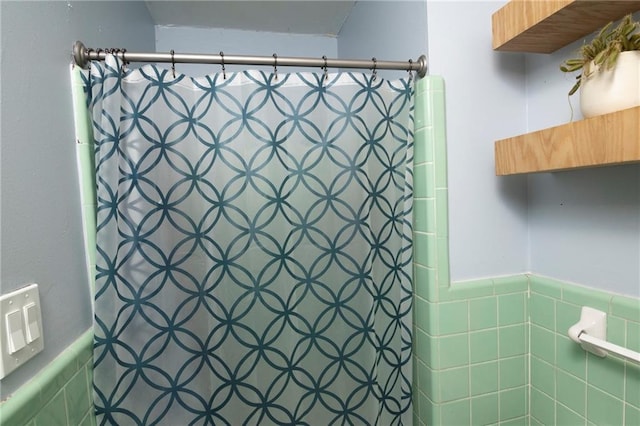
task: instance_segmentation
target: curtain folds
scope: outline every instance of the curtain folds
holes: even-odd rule
[[[387,81],[356,73],[323,74],[272,74],[255,71],[192,78],[150,65],[126,71],[116,57],[109,56],[104,63],[93,63],[86,79],[96,149],[97,221],[94,370],[95,402],[99,424],[226,424],[230,425],[411,424],[411,380],[413,88],[410,80]]]

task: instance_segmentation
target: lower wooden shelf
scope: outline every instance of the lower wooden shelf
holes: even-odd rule
[[[495,163],[496,175],[510,175],[514,174],[568,170],[580,168],[608,166],[635,163],[640,163],[640,106],[598,116],[522,135],[495,141]]]

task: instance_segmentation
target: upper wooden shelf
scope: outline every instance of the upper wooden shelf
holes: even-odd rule
[[[628,0],[617,1],[607,0],[512,0],[492,15],[493,41],[493,50],[506,51],[537,53],[551,53],[599,29],[607,23],[621,18],[627,14],[640,10],[640,1]]]
[[[496,175],[507,175],[524,173],[557,171],[581,168],[617,165],[640,162],[640,106],[612,113],[598,116],[518,136],[496,141],[495,146],[495,161]]]

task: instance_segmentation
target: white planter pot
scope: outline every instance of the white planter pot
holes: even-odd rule
[[[600,70],[591,63],[591,72],[587,77],[583,77],[580,88],[580,105],[582,113],[585,118],[608,113],[640,105],[640,51],[627,51],[620,54],[614,67],[609,70]]]

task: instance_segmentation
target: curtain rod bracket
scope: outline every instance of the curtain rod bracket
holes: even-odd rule
[[[428,71],[428,67],[427,58],[424,54],[420,56],[419,57],[416,62],[418,66],[416,71],[419,78],[422,78],[426,76]]]
[[[80,41],[76,41],[73,46],[73,57],[75,64],[79,66],[84,69],[85,69],[89,60],[86,55],[86,48],[84,44]]]

